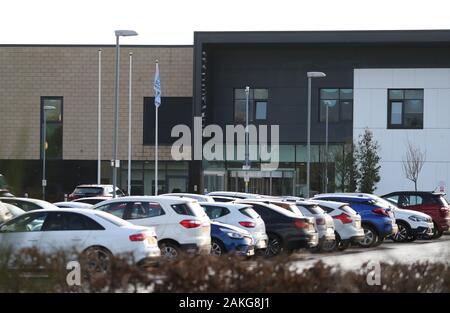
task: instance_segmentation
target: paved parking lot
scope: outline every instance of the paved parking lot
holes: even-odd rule
[[[382,245],[376,248],[367,249],[357,248],[351,248],[343,252],[324,254],[320,254],[300,253],[292,256],[299,259],[293,264],[300,269],[309,267],[318,260],[320,260],[329,265],[339,265],[344,269],[352,270],[361,268],[364,263],[371,261],[412,263],[420,261],[439,262],[443,262],[450,263],[450,234],[444,234],[440,239],[431,241],[425,240],[420,240],[409,243],[395,243],[390,240],[386,240]]]

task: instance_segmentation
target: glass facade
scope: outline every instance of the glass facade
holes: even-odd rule
[[[397,129],[419,129],[423,128],[423,109],[424,89],[390,89],[388,92],[388,128]]]
[[[40,126],[41,134],[41,157],[43,157],[43,150],[45,146],[45,155],[47,159],[62,159],[63,155],[63,97],[55,97],[41,97],[41,128]],[[44,133],[44,123],[46,131]]]
[[[249,172],[249,191],[255,193],[260,193],[270,195],[291,195],[302,196],[306,194],[306,172],[307,148],[306,144],[295,144],[289,145],[281,144],[279,148],[278,168],[274,169],[265,169],[264,164],[261,160],[256,147],[254,147],[256,157],[251,160],[251,169]],[[235,191],[245,191],[244,177],[246,172],[241,169],[244,163],[244,159],[236,154],[236,150],[244,149],[244,146],[234,146],[234,157],[228,158],[224,161],[203,161],[203,180],[206,191],[222,190]],[[311,188],[312,194],[324,192],[325,188],[325,176],[326,148],[324,144],[311,144]],[[336,172],[336,159],[343,156],[344,152],[344,144],[329,143],[328,148],[328,182],[327,191],[330,192],[338,191],[339,181],[339,176]]]

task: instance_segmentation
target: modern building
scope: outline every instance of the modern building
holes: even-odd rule
[[[413,184],[405,178],[402,165],[408,143],[415,145],[427,155],[417,186],[423,190],[445,189],[450,180],[450,149],[447,144],[450,134],[447,118],[450,113],[450,30],[430,31],[347,31],[295,32],[195,32],[193,46],[122,46],[121,64],[119,156],[121,160],[120,187],[126,187],[128,79],[128,51],[133,51],[133,97],[132,192],[136,194],[152,194],[154,187],[154,129],[153,80],[155,59],[159,59],[163,99],[160,109],[160,168],[158,185],[161,192],[181,191],[202,192],[222,189],[243,191],[245,174],[242,155],[226,156],[230,146],[223,146],[224,160],[195,160],[173,161],[171,154],[172,143],[178,138],[171,137],[172,126],[182,124],[193,126],[193,116],[202,117],[203,126],[214,124],[221,126],[243,124],[245,118],[246,86],[250,86],[249,101],[250,123],[257,125],[279,125],[280,152],[278,170],[266,170],[263,161],[253,159],[248,176],[250,192],[303,195],[306,187],[307,89],[307,71],[320,71],[326,73],[326,78],[312,78],[311,143],[311,191],[322,192],[325,188],[325,143],[326,109],[328,105],[329,137],[327,191],[341,189],[339,161],[348,147],[368,127],[380,145],[381,177],[377,193],[413,188]],[[48,174],[49,193],[60,195],[71,191],[76,184],[96,182],[98,69],[98,50],[102,48],[102,182],[109,182],[111,173],[114,90],[114,46],[34,46],[0,46],[0,128],[3,138],[0,147],[0,170],[19,193],[28,192],[39,195],[42,166],[41,137],[45,105],[58,108],[47,112]],[[243,138],[237,138],[237,147],[243,147]]]

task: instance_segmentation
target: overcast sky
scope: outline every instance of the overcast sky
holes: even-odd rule
[[[114,44],[114,29],[132,29],[140,33],[138,37],[121,39],[121,43],[132,44],[193,44],[193,31],[296,30],[365,30],[388,29],[450,29],[450,4],[448,0],[428,0],[424,1],[412,0],[283,0],[218,0],[110,0],[106,1],[94,0],[2,0],[0,23],[1,27],[0,44]]]

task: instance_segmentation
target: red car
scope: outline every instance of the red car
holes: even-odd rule
[[[422,212],[428,215],[433,219],[434,225],[434,231],[433,238],[435,239],[441,237],[443,232],[449,230],[450,222],[450,206],[445,197],[445,193],[417,191],[400,191],[387,194],[381,197],[393,203],[400,208],[418,211]]]
[[[68,200],[71,201],[79,198],[94,197],[108,197],[113,198],[113,185],[97,185],[91,184],[93,185],[78,185],[72,193],[68,195]],[[116,187],[116,196],[119,197],[126,196],[120,189]]]

